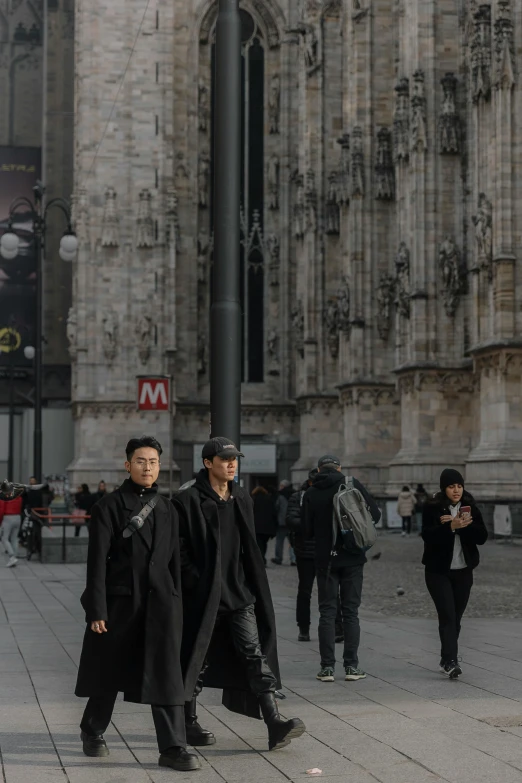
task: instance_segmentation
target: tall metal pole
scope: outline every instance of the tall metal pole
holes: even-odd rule
[[[42,358],[43,342],[42,323],[43,307],[43,298],[42,229],[39,217],[35,221],[35,247],[37,263],[36,288],[36,330],[34,370],[35,386],[34,431],[34,474],[38,484],[42,478]]]
[[[210,318],[210,360],[211,436],[224,436],[234,441],[239,447],[241,422],[241,327],[240,286],[240,180],[241,158],[241,25],[239,13],[239,0],[219,0],[216,34],[216,51],[214,143],[214,245],[213,294]]]
[[[13,481],[15,477],[14,476],[14,416],[15,412],[14,387],[14,352],[11,346],[11,350],[9,354],[9,412],[8,435],[8,458],[7,477],[9,481]]]

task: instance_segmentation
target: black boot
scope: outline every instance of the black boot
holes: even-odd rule
[[[171,747],[161,753],[158,762],[159,766],[169,767],[178,771],[189,771],[201,769],[201,765],[197,755],[187,752],[186,748],[178,747]]]
[[[190,702],[186,702],[184,706],[185,716],[186,737],[187,743],[192,746],[205,746],[215,744],[216,740],[215,735],[211,732],[202,728],[197,720],[196,707],[197,701],[195,697]]]
[[[109,755],[109,751],[105,741],[103,735],[93,736],[87,734],[82,730],[80,735],[83,745],[83,751],[86,756],[93,757],[105,757]]]
[[[305,732],[306,728],[302,720],[295,718],[287,720],[280,717],[274,693],[269,692],[258,695],[258,698],[263,718],[268,728],[269,750],[279,749],[284,747],[289,744],[291,740],[300,736]]]
[[[300,626],[299,629],[298,641],[303,642],[308,642],[310,641],[310,637],[309,628],[308,626]]]

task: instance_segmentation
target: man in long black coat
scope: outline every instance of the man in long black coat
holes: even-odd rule
[[[75,694],[89,699],[81,723],[81,735],[84,753],[89,756],[106,756],[109,752],[103,736],[110,722],[118,692],[123,692],[126,701],[151,704],[160,754],[159,764],[178,770],[192,770],[200,768],[198,757],[186,751],[184,711],[184,689],[180,661],[183,616],[181,586],[178,517],[171,503],[157,494],[156,482],[160,468],[161,445],[152,437],[144,437],[129,441],[125,466],[130,476],[118,490],[102,498],[92,509],[87,568],[87,585],[81,599],[87,622]],[[135,518],[149,509],[153,507],[140,528]]]
[[[195,707],[194,697],[204,685],[223,689],[223,704],[233,711],[258,719],[262,716],[268,727],[270,750],[283,747],[306,730],[300,719],[283,720],[279,715],[274,693],[280,685],[274,612],[264,562],[256,541],[251,497],[234,481],[238,456],[242,456],[233,443],[225,438],[218,437],[206,442],[202,454],[204,469],[199,473],[194,485],[178,494],[174,501],[179,512],[181,545],[184,622],[182,653],[186,699]]]

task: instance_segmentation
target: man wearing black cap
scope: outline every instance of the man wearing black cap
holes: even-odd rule
[[[358,611],[361,601],[363,578],[363,570],[366,559],[364,552],[357,550],[349,551],[344,548],[341,532],[334,541],[333,500],[341,484],[346,482],[339,459],[331,455],[324,455],[318,461],[318,472],[311,487],[305,494],[303,504],[303,515],[306,538],[315,538],[315,559],[319,599],[319,642],[321,658],[321,668],[316,678],[323,682],[333,682],[335,666],[335,624],[339,592],[341,601],[344,636],[343,660],[345,671],[345,680],[350,681],[366,678],[365,672],[359,668],[358,653],[360,634]],[[363,495],[375,524],[379,521],[381,513],[375,502],[366,489],[357,479],[353,479],[353,486]]]
[[[229,439],[215,436],[205,444],[202,451],[203,467],[192,486],[180,492],[173,501],[179,512],[180,520],[184,621],[182,655],[186,698],[193,715],[187,715],[187,736],[191,742],[190,724],[194,724],[194,732],[201,731],[195,715],[195,698],[203,686],[223,689],[223,704],[235,712],[258,719],[262,716],[268,726],[269,750],[281,748],[306,730],[300,719],[285,720],[279,716],[275,694],[280,685],[274,612],[264,562],[255,537],[252,500],[234,479],[237,471],[237,458],[243,455]]]

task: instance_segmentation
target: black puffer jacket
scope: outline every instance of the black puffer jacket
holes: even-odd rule
[[[304,559],[313,560],[315,556],[315,543],[314,539],[307,539],[304,534],[302,512],[302,506],[305,493],[310,486],[307,480],[300,489],[289,498],[286,517],[286,525],[290,533],[290,541],[297,558]]]
[[[422,561],[427,571],[444,574],[450,571],[454,548],[455,536],[459,534],[465,560],[468,567],[474,569],[479,563],[480,558],[477,546],[486,543],[488,535],[481,513],[470,494],[464,491],[460,506],[471,506],[472,523],[467,527],[453,532],[449,523],[441,523],[439,517],[450,514],[450,501],[444,493],[438,493],[432,501],[425,504],[423,509],[422,530],[422,537],[424,541],[424,553]]]

